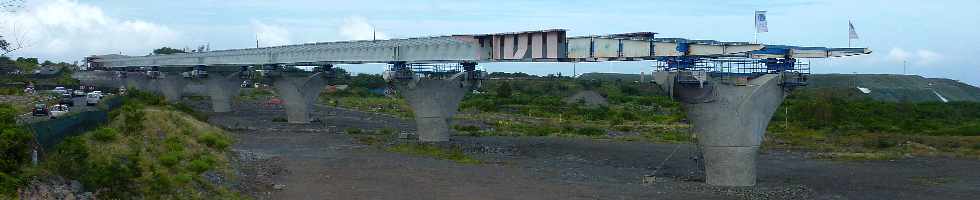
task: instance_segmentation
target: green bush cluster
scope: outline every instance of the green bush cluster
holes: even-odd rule
[[[5,104],[0,104],[0,197],[14,193],[17,187],[23,184],[22,169],[31,161],[30,159],[33,136],[30,132],[16,123],[17,112],[12,106]]]
[[[875,101],[869,98],[848,98],[847,91],[819,90],[802,90],[790,96],[783,105],[789,112],[789,119],[795,125],[810,129],[823,130],[839,134],[870,132],[921,135],[945,135],[968,136],[980,136],[980,103],[974,102],[952,102],[946,103],[936,102],[916,103]],[[773,119],[778,120],[785,119],[785,111],[781,109]]]
[[[175,107],[164,104],[149,106],[157,98],[153,96],[134,95],[134,98],[127,98],[121,109],[115,110],[110,124],[85,134],[69,138],[55,147],[54,151],[49,153],[42,164],[42,169],[57,175],[82,182],[86,189],[93,192],[98,191],[98,198],[109,199],[205,199],[209,197],[216,199],[235,199],[239,197],[222,185],[215,185],[204,178],[203,173],[224,173],[226,165],[224,158],[232,143],[231,137],[213,131],[219,130],[197,126],[198,122],[176,111]]]

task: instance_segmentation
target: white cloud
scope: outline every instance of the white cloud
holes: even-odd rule
[[[917,58],[918,56],[917,64],[924,65],[928,65],[939,61],[944,57],[940,54],[929,50],[923,49],[921,49],[916,52]]]
[[[49,0],[45,1],[30,1],[23,9],[13,13],[8,13],[0,18],[0,33],[13,43],[20,43],[26,47],[11,55],[38,57],[45,59],[79,60],[84,56],[93,54],[122,53],[137,55],[148,54],[152,49],[170,45],[180,37],[180,33],[165,26],[139,20],[119,19],[106,15],[101,8],[71,0]]]
[[[257,20],[252,20],[252,26],[257,38],[259,45],[263,47],[273,46],[277,46],[286,45],[291,43],[290,33],[287,29],[280,26],[267,24]]]
[[[342,36],[349,40],[370,40],[375,38],[378,39],[387,39],[387,36],[382,32],[376,32],[376,28],[369,24],[365,18],[358,16],[352,16],[344,19],[344,23],[340,27],[339,31]]]
[[[936,63],[942,60],[943,56],[939,53],[926,49],[915,50],[914,53],[905,50],[901,48],[892,48],[889,52],[886,57],[887,60],[894,63],[898,63],[907,61],[911,64],[923,66],[931,65]]]
[[[911,57],[911,54],[901,48],[892,48],[889,52],[886,58],[890,61],[895,61],[899,62],[906,61]]]

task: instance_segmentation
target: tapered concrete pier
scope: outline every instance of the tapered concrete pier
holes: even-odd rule
[[[689,119],[703,149],[705,165],[706,182],[711,185],[726,186],[754,186],[756,181],[756,163],[759,147],[772,116],[789,91],[780,84],[783,83],[782,74],[767,74],[748,80],[743,86],[711,79],[706,84],[679,84],[675,80],[679,78],[678,72],[658,72],[655,79],[666,90],[672,93],[675,98],[681,101]]]
[[[212,103],[212,111],[218,113],[230,112],[234,97],[238,95],[241,87],[240,86],[241,81],[239,76],[242,72],[218,72],[212,71],[204,81],[207,88],[207,91]]]
[[[327,82],[322,76],[324,72],[321,72],[306,76],[285,74],[280,77],[275,77],[273,84],[276,91],[284,102],[287,115],[287,121],[290,123],[295,123],[299,124],[310,123],[311,119],[310,114],[310,110]]]
[[[461,101],[470,87],[468,82],[455,78],[448,79],[416,79],[409,83],[398,85],[397,88],[412,108],[414,112],[417,128],[418,137],[421,142],[440,142],[449,141],[451,132],[449,128],[452,118],[457,112]]]
[[[170,72],[168,73],[164,73],[163,77],[161,77],[154,79],[157,86],[168,102],[176,102],[181,100],[183,94],[183,90],[189,82],[178,73],[174,72]]]

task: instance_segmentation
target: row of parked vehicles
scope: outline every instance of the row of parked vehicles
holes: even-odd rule
[[[36,103],[32,111],[32,116],[49,116],[52,118],[56,118],[65,115],[70,112],[71,108],[75,106],[75,102],[74,98],[79,97],[84,98],[84,101],[87,106],[93,106],[98,104],[105,95],[102,91],[93,90],[96,88],[90,86],[82,86],[76,90],[68,89],[64,87],[57,87],[51,91],[58,96],[59,100],[57,104],[49,107],[44,103]],[[92,92],[84,92],[89,89]]]

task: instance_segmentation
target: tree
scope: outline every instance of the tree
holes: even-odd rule
[[[158,49],[153,50],[153,54],[158,55],[164,55],[180,53],[186,53],[185,51],[178,49],[167,47],[163,47]]]
[[[19,69],[24,73],[31,73],[37,68],[38,64],[38,59],[36,58],[28,58],[18,57],[15,62],[15,66]]]
[[[512,90],[511,86],[510,85],[507,81],[503,81],[500,85],[500,86],[497,87],[496,92],[497,97],[502,98],[508,98],[511,96]]]

